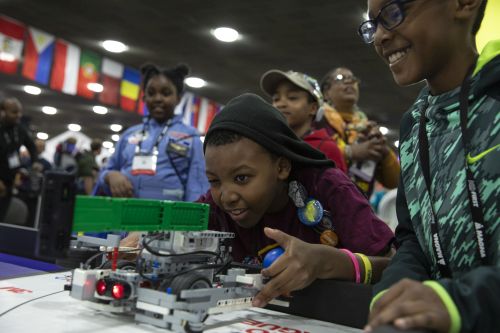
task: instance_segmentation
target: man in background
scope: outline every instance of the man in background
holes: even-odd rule
[[[99,168],[96,161],[96,157],[101,154],[102,144],[102,140],[98,139],[93,139],[90,145],[90,151],[86,150],[79,156],[78,160],[78,172],[77,172],[79,184],[80,192],[83,187],[83,194],[91,195],[99,172]]]
[[[21,146],[25,146],[29,152],[31,160],[34,161],[37,159],[37,151],[34,143],[29,133],[20,123],[22,115],[22,106],[18,99],[11,97],[3,99],[0,103],[0,221],[3,222],[12,197],[12,189],[15,177],[17,172],[21,166],[21,161],[19,151]]]

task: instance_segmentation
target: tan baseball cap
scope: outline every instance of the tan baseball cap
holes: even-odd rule
[[[303,73],[290,70],[285,72],[280,70],[273,69],[268,71],[262,75],[260,82],[261,89],[270,96],[272,96],[276,89],[279,83],[284,80],[288,80],[300,88],[304,89],[312,95],[317,101],[319,106],[321,106],[323,102],[323,96],[321,92],[320,87],[317,80]]]

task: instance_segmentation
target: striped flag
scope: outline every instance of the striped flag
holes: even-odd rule
[[[101,80],[103,87],[103,91],[104,92],[100,93],[99,100],[103,103],[110,105],[117,106],[120,90],[120,83],[123,76],[124,68],[123,64],[117,62],[104,57],[102,64],[102,71]]]
[[[190,110],[187,110],[191,117],[190,121],[190,125],[196,128],[198,127],[198,123],[200,110],[201,104],[201,98],[196,96],[195,96],[192,101],[191,107]]]
[[[206,98],[201,98],[201,101],[199,107],[197,122],[196,127],[200,133],[206,133],[212,121],[216,114],[219,110],[219,106],[214,102]]]
[[[5,16],[0,16],[0,72],[11,74],[16,74],[22,51],[25,28],[23,24]]]
[[[191,112],[195,96],[191,93],[189,92],[185,92],[182,97],[181,101],[177,107],[178,108],[177,113],[183,115],[183,122],[186,124],[191,125]]]
[[[54,62],[52,68],[50,87],[55,90],[64,92],[68,94],[75,95],[77,91],[78,74],[79,68],[81,51],[79,47],[61,40],[56,40],[54,55]]]
[[[144,101],[144,93],[142,89],[140,91],[138,102],[138,106],[137,113],[143,116],[147,116],[149,115],[149,111]]]
[[[94,98],[95,94],[94,92],[88,89],[88,83],[97,83],[99,79],[99,70],[101,62],[101,58],[96,54],[92,52],[84,50],[81,54],[77,88],[77,95],[90,99]]]
[[[29,79],[30,79],[42,84],[48,85],[54,50],[55,40],[54,36],[40,30],[30,27],[28,30],[28,34],[24,54],[24,61],[22,71],[22,75]]]
[[[129,67],[125,67],[120,89],[120,107],[124,110],[133,112],[136,108],[136,104],[139,96],[140,72]]]

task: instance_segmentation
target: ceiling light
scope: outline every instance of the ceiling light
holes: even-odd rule
[[[30,85],[25,85],[24,87],[24,91],[29,94],[35,95],[39,95],[41,93],[41,89],[38,87]]]
[[[98,93],[102,92],[103,90],[103,85],[98,83],[88,83],[87,86],[87,88],[91,91]]]
[[[104,141],[102,144],[103,147],[108,149],[113,148],[114,144],[112,142],[108,141]]]
[[[234,29],[227,27],[220,27],[213,30],[212,33],[217,39],[223,42],[233,42],[239,39],[239,32]]]
[[[2,61],[9,62],[13,62],[17,59],[16,58],[12,53],[6,52],[1,52],[0,50],[0,60]]]
[[[395,140],[397,141],[394,141],[394,146],[398,148],[399,148],[399,140]]]
[[[92,108],[94,113],[103,115],[108,113],[108,109],[106,107],[102,106],[93,106],[93,108]]]
[[[113,134],[111,137],[113,141],[117,142],[118,140],[119,142],[120,136],[117,134]]]
[[[113,154],[115,152],[115,148],[113,147],[111,148],[108,149],[108,150],[110,154]]]
[[[184,81],[189,87],[196,88],[200,88],[205,86],[206,85],[206,81],[200,78],[196,77],[189,77],[184,80]]]
[[[382,133],[380,134],[386,135],[389,131],[390,130],[386,127],[382,126],[378,128],[380,129],[378,130]]]
[[[110,124],[110,129],[114,132],[120,132],[122,129],[123,128],[122,125],[116,124],[112,124],[111,126]]]
[[[42,112],[48,115],[53,115],[57,113],[57,109],[55,107],[47,106],[43,106],[42,108]]]
[[[42,132],[38,132],[36,136],[37,136],[38,139],[43,140],[47,140],[49,136],[48,135],[47,133]]]
[[[70,124],[69,123],[68,128],[70,131],[79,132],[81,130],[81,126],[78,124]]]
[[[113,53],[121,53],[129,49],[128,48],[124,43],[117,41],[111,40],[107,40],[101,43],[102,47],[106,50]]]

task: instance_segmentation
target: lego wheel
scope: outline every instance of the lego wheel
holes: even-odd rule
[[[184,325],[184,329],[185,333],[202,333],[203,331],[203,329],[199,330],[201,329],[196,329],[192,327],[191,326],[188,322]]]
[[[131,261],[118,259],[120,260],[117,261],[117,269],[126,270],[135,271],[136,267],[136,263]],[[104,269],[111,269],[112,265],[112,261],[108,261],[104,263],[101,268]]]
[[[197,273],[189,273],[181,275],[175,277],[170,285],[173,294],[178,294],[183,290],[190,289],[194,289],[211,288],[212,285],[209,279],[202,275]]]

